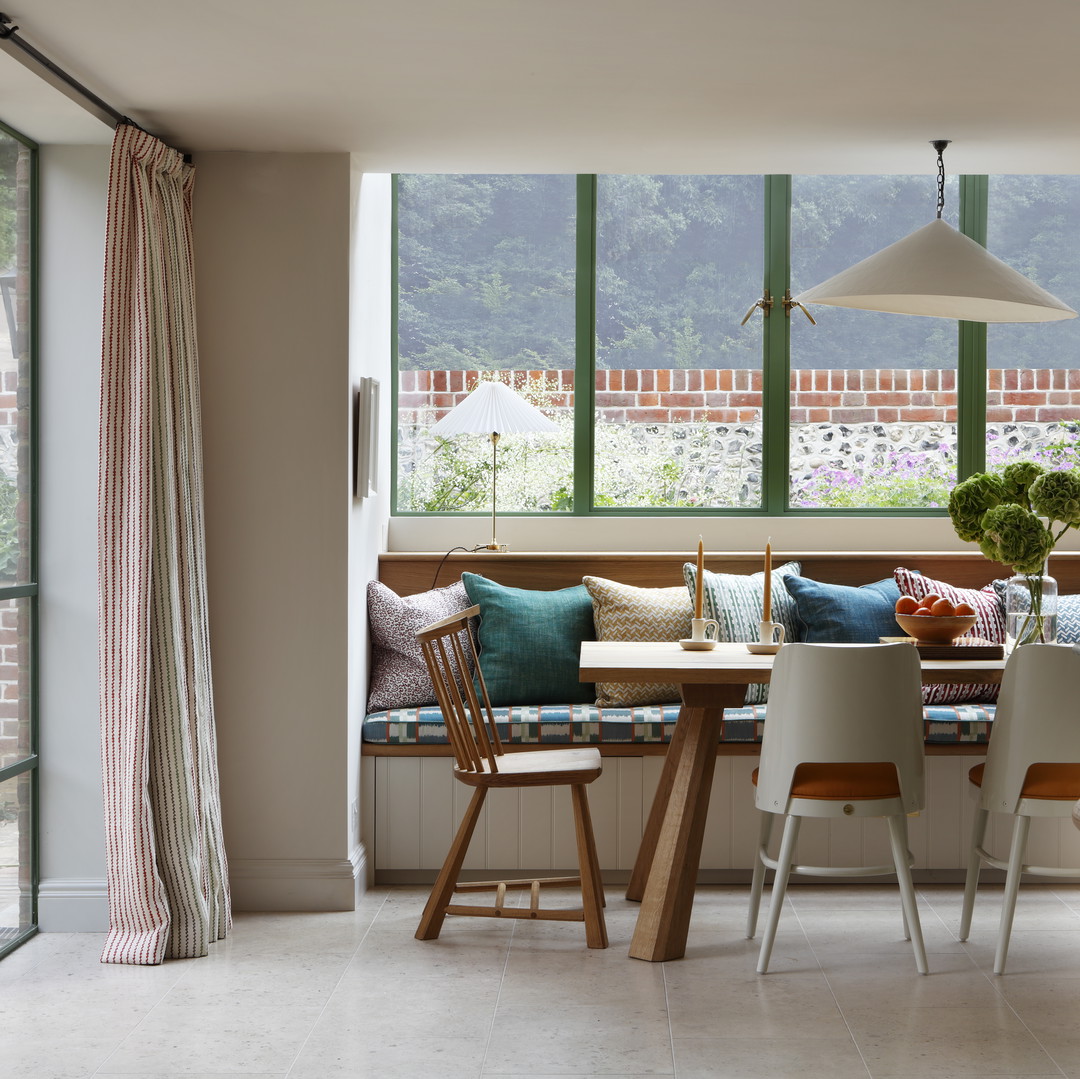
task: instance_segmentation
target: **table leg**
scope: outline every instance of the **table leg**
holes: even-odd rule
[[[673,737],[632,879],[645,877],[642,905],[629,951],[629,956],[649,961],[662,961],[681,957],[685,950],[714,771],[719,728],[724,708],[742,704],[746,686],[722,685],[686,685],[682,687],[683,704],[676,727],[684,727],[680,737]]]
[[[636,860],[625,895],[628,900],[638,902],[642,900],[652,864],[656,846],[667,809],[677,767],[687,735],[692,725],[687,718],[687,708],[685,703],[680,710],[665,757],[659,782],[641,840]]]

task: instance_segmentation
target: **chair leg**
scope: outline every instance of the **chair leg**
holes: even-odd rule
[[[778,863],[771,891],[770,906],[765,932],[761,946],[757,968],[757,972],[763,974],[767,972],[781,911],[785,897],[787,885],[797,839],[801,824],[801,818],[794,815],[787,815],[778,858]]]
[[[994,964],[994,974],[999,975],[1004,974],[1024,856],[1029,831],[1030,817],[1017,814],[1014,820],[1013,834],[1004,892]]]
[[[435,939],[439,936],[446,914],[446,907],[450,904],[466,854],[488,790],[479,786],[474,792],[426,905],[415,938],[421,940]]]
[[[603,949],[609,946],[603,910],[605,903],[586,789],[584,784],[574,784],[571,788],[575,819],[577,845],[587,946],[591,948]]]
[[[888,816],[888,823],[894,863],[899,883],[906,932],[910,935],[916,960],[917,969],[920,974],[928,974],[928,965],[911,873],[905,814]]]
[[[756,849],[747,922],[746,937],[751,940],[755,936],[766,870],[764,859],[771,836],[774,814],[761,811],[758,845]]]
[[[959,941],[967,941],[969,936],[982,859],[978,852],[979,848],[984,847],[985,837],[990,811],[977,807],[974,818],[967,865],[959,937]]]

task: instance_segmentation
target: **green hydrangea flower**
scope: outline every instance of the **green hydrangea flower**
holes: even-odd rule
[[[983,533],[982,518],[987,511],[1005,501],[1006,497],[1005,484],[997,474],[983,473],[974,475],[956,485],[950,493],[948,511],[955,529],[960,538],[966,541],[979,541]]]
[[[1080,473],[1076,469],[1066,471],[1048,472],[1036,479],[1030,490],[1031,505],[1034,512],[1053,521],[1058,521],[1073,527],[1080,527]]]
[[[980,543],[980,549],[990,558],[987,547],[991,547],[995,560],[1012,566],[1017,574],[1040,574],[1054,545],[1054,536],[1034,512],[1014,503],[1004,503],[987,510],[981,521],[985,544]]]
[[[1021,461],[1007,465],[1002,471],[1001,475],[1005,494],[1004,501],[1016,503],[1030,508],[1029,495],[1029,490],[1034,481],[1044,474],[1046,470],[1043,466],[1037,463],[1028,461]]]

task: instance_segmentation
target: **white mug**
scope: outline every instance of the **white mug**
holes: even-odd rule
[[[719,636],[719,625],[717,621],[712,619],[698,618],[691,619],[692,629],[691,641],[698,642],[711,640],[716,641]],[[709,635],[709,628],[712,627],[713,631],[711,638]]]
[[[759,643],[763,645],[778,645],[784,643],[785,633],[785,629],[783,624],[776,622],[761,620],[758,625],[759,633]],[[775,634],[779,631],[778,636]]]

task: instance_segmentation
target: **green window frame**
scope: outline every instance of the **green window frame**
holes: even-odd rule
[[[789,438],[792,317],[787,317],[779,301],[791,284],[792,176],[764,175],[764,287],[775,302],[762,327],[763,390],[762,395],[763,454],[762,505],[750,507],[669,506],[656,508],[595,506],[594,501],[594,439],[597,246],[597,175],[583,173],[576,178],[577,200],[575,302],[574,494],[572,508],[549,512],[571,516],[850,516],[863,517],[944,516],[945,508],[913,507],[821,508],[789,506]],[[985,323],[957,323],[957,479],[961,479],[986,467],[987,337]],[[959,231],[986,245],[989,178],[985,175],[961,175],[959,179]],[[393,176],[392,243],[392,371],[391,380],[393,444],[398,445],[398,208],[399,176]],[[426,511],[398,509],[398,461],[394,454],[392,468],[392,516],[484,516],[483,511]],[[933,213],[933,180],[927,176],[927,221]],[[499,510],[517,516],[540,516],[533,514]]]
[[[17,926],[0,925],[0,958],[36,934],[38,923],[40,816],[39,808],[38,653],[38,496],[37,487],[38,443],[37,344],[38,340],[39,164],[38,144],[0,120],[0,132],[26,149],[27,171],[18,189],[22,201],[17,212],[23,221],[16,287],[20,295],[17,339],[11,342],[18,373],[17,408],[26,432],[19,445],[18,470],[19,523],[26,531],[19,539],[18,567],[12,583],[0,583],[0,610],[18,607],[20,651],[19,722],[25,732],[23,750],[6,763],[0,757],[0,786],[22,779],[26,786],[19,798],[19,917]],[[10,304],[6,304],[3,316],[12,330],[17,323]]]

